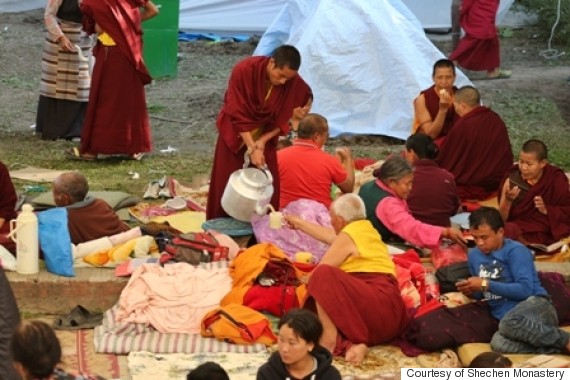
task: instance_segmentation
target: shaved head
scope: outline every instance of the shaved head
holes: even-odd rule
[[[460,88],[454,95],[454,101],[460,103],[464,103],[468,106],[472,108],[479,106],[481,104],[481,100],[479,91],[474,87],[469,85]]]

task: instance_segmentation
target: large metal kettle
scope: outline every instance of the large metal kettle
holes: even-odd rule
[[[260,214],[266,212],[266,207],[269,203],[274,191],[272,174],[265,165],[262,169],[250,167],[250,158],[247,152],[244,156],[244,167],[232,173],[225,188],[221,201],[221,205],[228,215],[240,221],[250,222],[252,214],[256,213]]]

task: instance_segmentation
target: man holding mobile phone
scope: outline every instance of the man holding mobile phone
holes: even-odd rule
[[[477,246],[469,252],[468,263],[471,277],[455,284],[462,293],[473,298],[487,301],[492,315],[499,320],[499,328],[490,342],[493,350],[506,353],[558,353],[570,350],[570,333],[558,328],[557,314],[548,294],[540,283],[530,250],[520,243],[504,238],[504,222],[498,210],[490,207],[482,207],[470,215],[469,222],[471,231]]]

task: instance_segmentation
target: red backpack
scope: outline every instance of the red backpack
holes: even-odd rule
[[[191,233],[181,234],[177,237],[173,238],[170,242],[166,244],[163,254],[160,259],[161,264],[171,261],[178,262],[185,262],[193,265],[197,265],[201,262],[211,262],[223,260],[227,260],[228,256],[229,248],[220,244],[215,237],[208,232]]]

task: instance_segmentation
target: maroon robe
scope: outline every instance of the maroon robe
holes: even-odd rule
[[[513,165],[513,155],[507,129],[501,118],[493,111],[486,107],[479,106],[460,118],[446,138],[446,142],[442,147],[436,160],[440,167],[447,170],[454,175],[460,199],[464,201],[471,200],[485,200],[495,195],[504,176]]]
[[[146,104],[144,85],[150,83],[151,79],[142,58],[142,33],[140,12],[139,8],[145,4],[145,0],[84,0],[80,6],[84,15],[83,28],[89,33],[93,33],[96,22],[114,41],[117,46],[104,46],[98,41],[93,51],[95,60],[88,106],[81,138],[80,150],[82,154],[124,154],[129,155],[152,151],[150,124]]]
[[[236,64],[231,73],[223,104],[216,122],[219,134],[216,144],[206,211],[208,219],[227,216],[221,205],[221,199],[230,175],[243,167],[246,148],[238,132],[251,132],[260,128],[266,133],[277,128],[281,130],[282,135],[288,133],[289,129],[288,121],[292,116],[293,108],[305,106],[312,96],[310,88],[299,75],[288,81],[283,85],[273,87],[269,98],[265,100],[267,92],[266,85],[268,78],[266,70],[270,57],[249,57]],[[270,203],[278,210],[279,204],[279,174],[276,155],[278,137],[276,136],[265,145],[264,156],[268,167],[273,177],[274,193]]]
[[[7,167],[0,161],[0,187],[2,190],[2,194],[0,197],[0,218],[5,219],[4,223],[0,229],[0,233],[8,233],[10,229],[9,225],[11,220],[16,218],[17,214],[15,210],[15,206],[18,198]]]
[[[528,243],[536,243],[549,245],[559,240],[570,236],[570,192],[568,179],[562,170],[551,165],[547,164],[543,170],[542,176],[536,184],[528,187],[522,197],[518,197],[512,204],[506,226],[506,236],[510,238],[520,238],[520,234]],[[547,209],[547,215],[540,213],[534,204],[534,199],[537,195],[542,197]],[[516,164],[513,173],[519,170]]]
[[[337,328],[338,332],[336,346],[333,353],[336,356],[343,355],[351,345],[363,343],[370,347],[388,342],[396,338],[404,332],[409,322],[405,306],[400,293],[397,280],[394,276],[386,273],[348,273],[339,268],[328,265],[318,265],[311,274],[308,285],[309,296],[304,305],[305,308],[316,311],[315,302],[323,308]]]
[[[497,69],[500,65],[500,51],[499,40],[495,23],[496,16],[499,4],[499,0],[463,0],[461,5],[460,16],[460,23],[461,27],[465,32],[465,36],[460,40],[458,45],[449,57],[450,60],[455,61],[462,67],[471,70],[479,71]]]
[[[0,245],[2,245],[8,250],[15,253],[15,244],[13,240],[7,237],[10,231],[10,220],[16,219],[17,215],[15,208],[18,198],[7,167],[0,161],[0,189],[2,189],[2,194],[0,197],[0,218],[4,218],[4,223],[0,228]]]
[[[412,189],[406,201],[413,216],[417,219],[427,224],[435,225],[445,227],[450,227],[450,217],[457,213],[460,203],[457,193],[457,189],[453,175],[447,171],[438,167],[434,160],[424,159],[417,161],[414,165],[414,173],[412,185]]]
[[[112,208],[104,201],[100,199],[94,199],[93,202],[89,203],[84,206],[75,208],[71,207],[67,207],[68,221],[68,225],[71,241],[74,245],[89,241],[118,234],[129,230],[129,226],[122,222]]]
[[[439,111],[439,107],[440,99],[439,95],[435,92],[435,85],[433,85],[420,93],[424,95],[425,103],[426,107],[431,117],[432,121],[436,118]],[[437,145],[439,146],[443,145],[444,137],[447,136],[453,126],[460,117],[455,111],[453,105],[448,109],[440,134],[436,140]],[[453,93],[457,92],[457,87],[453,86]]]

